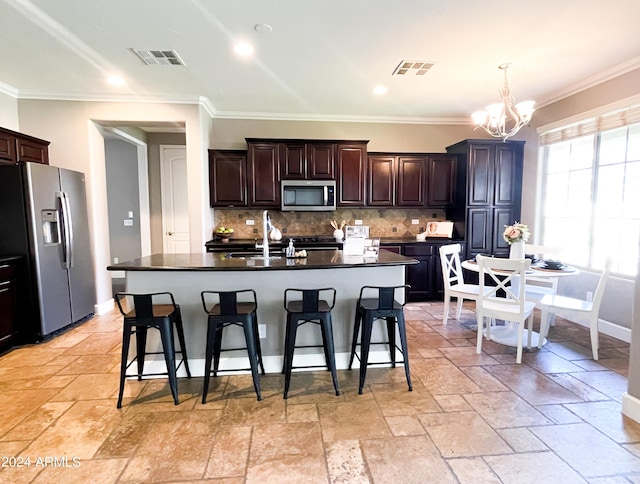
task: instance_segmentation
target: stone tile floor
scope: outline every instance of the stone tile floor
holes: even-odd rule
[[[202,378],[179,379],[180,405],[174,406],[165,379],[126,382],[124,408],[116,409],[122,319],[115,312],[95,318],[45,343],[12,351],[0,357],[0,482],[13,483],[275,482],[344,483],[478,482],[533,483],[577,482],[606,483],[640,482],[640,425],[621,415],[621,397],[626,390],[629,345],[602,334],[599,362],[591,360],[588,330],[560,319],[550,332],[550,342],[542,349],[525,352],[522,365],[515,365],[515,349],[485,341],[482,355],[475,355],[475,331],[468,329],[475,317],[471,306],[465,307],[462,322],[441,323],[442,303],[416,303],[406,306],[414,392],[407,391],[403,367],[369,369],[365,394],[357,395],[357,372],[340,371],[341,397],[335,397],[327,371],[294,374],[289,400],[282,399],[283,376],[270,374],[262,378],[264,401],[256,401],[249,375],[223,376],[213,380],[208,404],[200,404]]]

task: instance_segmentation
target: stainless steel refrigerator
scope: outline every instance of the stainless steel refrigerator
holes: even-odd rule
[[[23,294],[19,294],[21,301],[23,342],[32,342],[42,339],[58,330],[81,320],[94,313],[95,297],[95,282],[89,232],[84,173],[73,171],[36,163],[28,163],[21,165],[0,165],[0,254],[25,256],[27,273],[23,275],[25,281]]]

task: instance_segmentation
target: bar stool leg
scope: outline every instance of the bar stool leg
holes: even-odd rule
[[[209,317],[208,323],[207,334],[205,364],[203,393],[202,398],[202,403],[205,404],[208,392],[211,373],[211,367],[213,356],[217,326],[216,321]]]
[[[360,330],[360,326],[362,317],[362,314],[359,308],[356,308],[356,313],[355,318],[353,335],[352,340],[350,360],[349,364],[348,369],[351,370],[354,359],[356,353],[357,341]]]
[[[359,389],[358,393],[362,394],[366,376],[368,361],[373,320],[372,316],[366,313],[363,316],[362,326],[361,349],[359,380]]]
[[[175,324],[179,342],[180,344],[180,349],[186,372],[189,379],[191,378],[191,374],[190,369],[188,363],[188,359],[186,346],[184,333],[180,310],[178,306],[176,313]]]
[[[214,377],[218,377],[217,376],[221,354],[222,344],[223,332],[225,325],[224,321],[217,321],[216,328],[214,334],[213,356],[214,360]]]
[[[136,337],[136,351],[138,375],[139,382],[142,378],[144,367],[146,352],[146,347],[147,335],[148,327],[140,325],[136,327],[135,333]]]
[[[390,355],[391,360],[392,368],[396,368],[396,335],[395,331],[396,321],[394,317],[387,317],[386,322],[389,345]]]
[[[290,384],[294,352],[298,323],[297,319],[293,319],[292,315],[288,312],[287,317],[287,327],[286,331],[288,336],[285,349],[285,376],[284,399],[288,399],[288,393]]]
[[[252,314],[254,322],[253,326],[254,330],[254,336],[256,343],[259,367],[262,375],[265,375],[265,370],[264,370],[260,339],[258,327],[259,329],[259,326],[256,312]]]
[[[329,361],[330,355],[328,347],[327,336],[327,326],[325,318],[321,317],[319,319],[319,324],[321,331],[323,352],[325,357],[325,361],[327,365],[327,371],[330,371]]]
[[[131,326],[125,322],[123,329],[122,355],[121,360],[120,379],[118,400],[117,404],[117,408],[121,408],[122,404],[123,392],[124,388],[127,363],[131,334]]]
[[[324,318],[321,319],[321,325],[323,336],[325,340],[324,345],[327,365],[331,373],[336,396],[340,396],[335,360],[335,352],[332,327],[332,319],[331,314],[327,314]]]
[[[412,391],[412,386],[410,374],[408,348],[406,334],[405,318],[403,313],[399,313],[397,316],[398,327],[399,329],[400,339],[404,362],[405,369],[405,373],[407,381],[409,391]]]
[[[255,392],[256,392],[258,401],[262,400],[260,389],[260,383],[258,369],[258,360],[256,343],[254,335],[255,334],[255,330],[253,326],[256,323],[250,315],[243,321],[243,327],[247,346],[247,350],[249,358]]]
[[[164,318],[160,324],[160,330],[163,349],[169,380],[170,388],[174,399],[175,405],[179,405],[175,360],[175,349],[173,341],[173,331],[172,324],[169,318]]]

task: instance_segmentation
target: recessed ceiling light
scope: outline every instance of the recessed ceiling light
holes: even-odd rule
[[[237,43],[234,47],[234,52],[239,55],[242,56],[248,56],[252,55],[254,51],[254,47],[250,44],[245,42]]]
[[[271,33],[273,29],[270,25],[266,24],[256,24],[253,29],[257,32],[267,34],[267,33]]]
[[[125,84],[125,82],[123,78],[119,76],[115,75],[113,75],[109,77],[108,76],[107,81],[108,83],[115,86],[121,86]]]
[[[388,92],[388,88],[384,86],[378,86],[373,89],[373,93],[377,95],[382,95],[387,93]]]

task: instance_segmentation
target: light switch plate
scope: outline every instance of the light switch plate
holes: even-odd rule
[[[419,219],[412,219],[411,222],[412,225],[419,225]]]
[[[131,219],[124,219],[124,226],[133,226],[133,220]]]
[[[363,223],[363,221],[358,219],[356,219],[354,223],[356,224],[354,225],[362,225]]]
[[[252,219],[246,219],[246,225],[250,226],[255,224],[255,221]]]
[[[262,339],[266,339],[267,335],[267,328],[266,324],[259,324],[258,326],[259,334],[259,338]]]
[[[134,217],[133,211],[128,211],[128,218],[133,218],[133,215]]]

